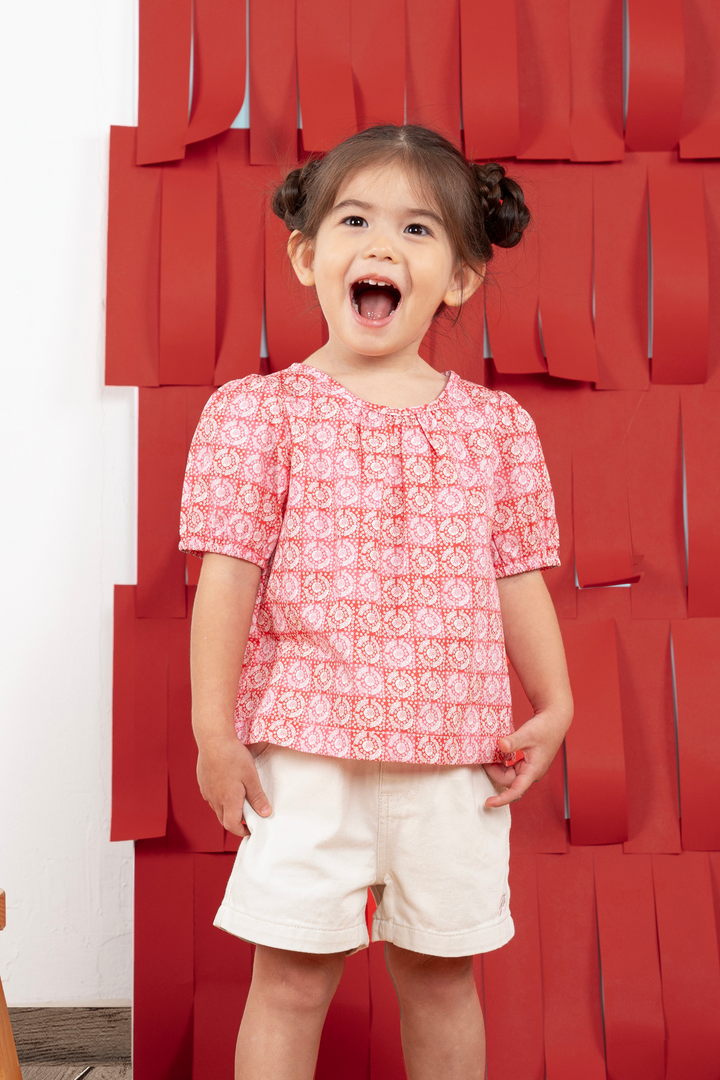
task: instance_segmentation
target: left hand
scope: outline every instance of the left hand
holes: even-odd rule
[[[488,798],[484,805],[489,808],[500,807],[518,800],[531,786],[545,775],[564,739],[571,717],[556,711],[544,710],[537,713],[511,735],[497,740],[500,752],[510,754],[522,750],[524,757],[514,765],[494,764],[485,764],[484,768],[495,787],[503,789],[502,793]]]

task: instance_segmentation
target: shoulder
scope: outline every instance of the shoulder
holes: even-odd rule
[[[206,436],[210,436],[220,427],[243,421],[247,423],[258,424],[282,425],[286,417],[284,406],[280,372],[264,376],[254,374],[226,383],[213,393],[206,405],[202,415],[199,428]]]
[[[499,434],[506,432],[532,432],[536,429],[533,420],[523,407],[511,396],[503,391],[497,391],[458,377],[455,383],[453,398],[456,411],[463,417],[469,426],[481,426]]]

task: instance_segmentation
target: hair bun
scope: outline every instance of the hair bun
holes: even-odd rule
[[[518,244],[531,219],[530,213],[525,204],[524,194],[520,185],[506,175],[504,167],[498,163],[476,164],[472,166],[475,177],[477,190],[485,218],[485,230],[491,243],[499,247],[512,247]]]
[[[294,169],[288,173],[283,182],[274,191],[271,204],[273,212],[284,221],[287,227],[291,231],[299,227],[302,211],[306,200],[308,188],[321,159],[310,159],[302,167]]]

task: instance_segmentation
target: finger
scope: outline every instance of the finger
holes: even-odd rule
[[[516,775],[515,770],[511,764],[508,768],[504,765],[492,764],[485,764],[484,769],[490,780],[495,786],[504,789],[510,786],[514,780]]]
[[[257,814],[263,817],[269,816],[272,811],[270,804],[260,782],[258,774],[253,762],[252,771],[245,781],[245,797]]]
[[[499,795],[490,797],[485,802],[485,807],[495,808],[507,805],[520,799],[533,783],[533,775],[529,770],[524,773],[517,775],[515,780],[512,785]]]
[[[243,820],[238,821],[236,814],[234,818],[224,816],[221,822],[226,831],[242,838],[250,835],[250,832],[246,824]]]

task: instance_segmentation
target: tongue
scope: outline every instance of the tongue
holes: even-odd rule
[[[382,289],[370,289],[362,293],[358,300],[358,306],[361,316],[367,319],[374,320],[379,320],[387,317],[393,309],[393,301],[387,290]]]

